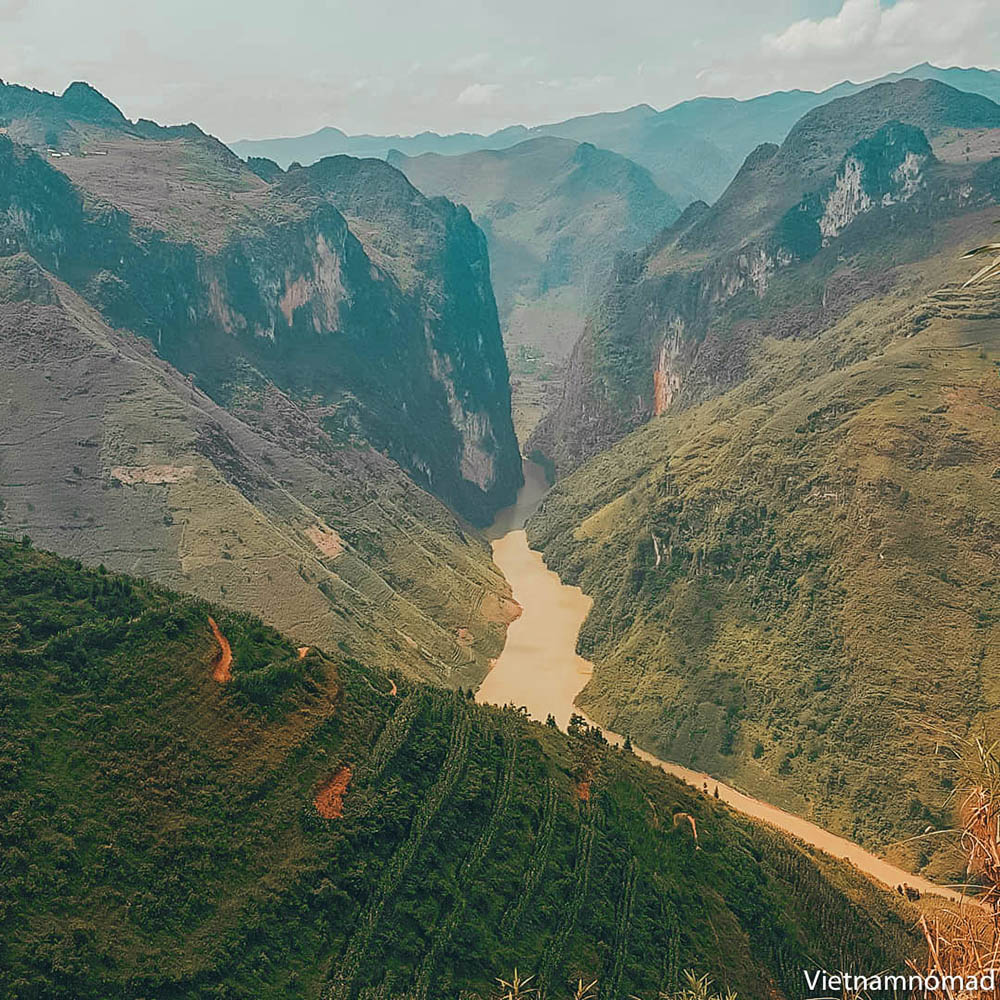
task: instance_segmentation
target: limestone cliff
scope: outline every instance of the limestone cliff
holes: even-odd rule
[[[2,135],[0,144],[0,249],[7,254],[25,250],[78,291],[111,322],[149,337],[163,357],[188,374],[217,401],[230,406],[263,381],[290,395],[341,443],[364,442],[393,456],[414,478],[474,523],[487,523],[496,509],[512,500],[520,481],[520,460],[510,416],[510,393],[484,239],[466,211],[440,199],[425,199],[388,165],[371,161],[326,162],[265,181],[214,140],[195,129],[169,130],[118,122],[99,102],[100,115],[78,122],[78,94],[40,101],[39,119],[51,125],[56,107],[64,116],[59,149],[41,154]],[[16,134],[32,137],[30,106],[12,124]]]

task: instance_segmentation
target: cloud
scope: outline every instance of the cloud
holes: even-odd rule
[[[473,83],[463,89],[457,97],[457,104],[468,106],[479,106],[491,104],[501,89],[500,84],[490,83]]]
[[[988,0],[900,0],[892,6],[884,6],[877,0],[843,0],[841,10],[830,18],[798,20],[779,34],[764,36],[763,44],[766,54],[796,61],[823,60],[847,56],[854,62],[866,54],[880,53],[907,60],[939,59],[944,45],[956,46],[970,40],[976,31],[997,20],[996,9]]]

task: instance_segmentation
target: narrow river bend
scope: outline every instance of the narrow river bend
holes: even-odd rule
[[[505,648],[476,694],[477,701],[491,704],[524,706],[532,718],[543,722],[550,713],[564,731],[573,712],[581,713],[574,701],[592,674],[593,666],[576,653],[577,635],[593,601],[578,588],[564,585],[556,573],[546,568],[541,554],[529,548],[524,524],[548,491],[543,470],[533,462],[525,462],[525,483],[514,506],[500,512],[489,532],[495,561],[505,575],[523,614],[509,626]],[[662,760],[636,747],[638,757],[701,790],[707,782],[713,794],[717,786],[719,798],[738,812],[776,827],[832,855],[851,861],[859,870],[891,887],[902,884],[957,901],[968,898],[902,869],[804,819],[742,793],[708,775]],[[603,730],[610,743],[621,744],[620,735]]]

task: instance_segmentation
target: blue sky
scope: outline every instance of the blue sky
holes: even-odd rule
[[[225,139],[304,133],[330,123],[351,132],[486,131],[512,123],[532,124],[644,102],[660,108],[699,94],[747,96],[794,87],[817,89],[845,79],[863,80],[921,62],[996,67],[1000,64],[1000,4],[993,0],[707,0],[424,0],[327,0],[239,0],[145,0],[0,0],[0,77],[58,91],[75,78],[90,81],[133,117],[150,117],[165,123],[193,120]]]

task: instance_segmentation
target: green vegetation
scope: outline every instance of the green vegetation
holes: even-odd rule
[[[250,617],[14,544],[0,546],[0,840],[4,890],[0,912],[0,993],[15,999],[347,997],[488,997],[497,976],[514,967],[544,970],[553,996],[572,995],[567,984],[602,979],[622,994],[649,996],[681,988],[678,969],[695,968],[744,997],[798,996],[803,962],[894,967],[915,950],[912,913],[900,898],[881,892],[845,866],[748,821],[578,727],[571,738],[508,711],[481,708],[458,695],[405,684],[391,697],[388,677],[350,658],[312,650],[301,661],[292,645]],[[352,770],[339,819],[323,819],[312,803],[318,789],[345,766]],[[219,649],[206,619],[211,613],[236,654],[229,685],[211,679]],[[679,811],[697,818],[699,840],[670,820]]]
[[[913,841],[911,836],[949,823],[947,796],[927,721],[957,728],[1000,718],[996,569],[1000,504],[995,484],[1000,466],[1000,303],[994,283],[966,285],[976,269],[959,255],[971,245],[988,255],[1000,188],[1000,161],[983,143],[971,157],[955,149],[956,133],[973,128],[1000,135],[1000,105],[933,82],[902,81],[831,102],[803,117],[781,145],[758,148],[717,203],[690,211],[638,256],[625,263],[575,352],[562,403],[531,440],[566,475],[529,524],[529,538],[556,570],[596,599],[578,643],[597,668],[580,701],[590,715],[660,756],[707,771],[941,879],[961,875],[962,861],[940,841]]]
[[[1000,463],[1000,300],[994,286],[961,289],[964,266],[952,250],[898,274],[896,293],[861,303],[817,336],[763,341],[742,384],[711,401],[653,421],[558,483],[528,527],[530,541],[562,575],[596,598],[578,646],[597,668],[580,701],[588,714],[661,756],[714,773],[881,851],[927,828],[949,825],[948,795],[927,721],[957,729],[1000,718],[996,560],[1000,502],[995,485]],[[942,877],[960,873],[960,864],[938,839],[897,847],[899,859]]]

